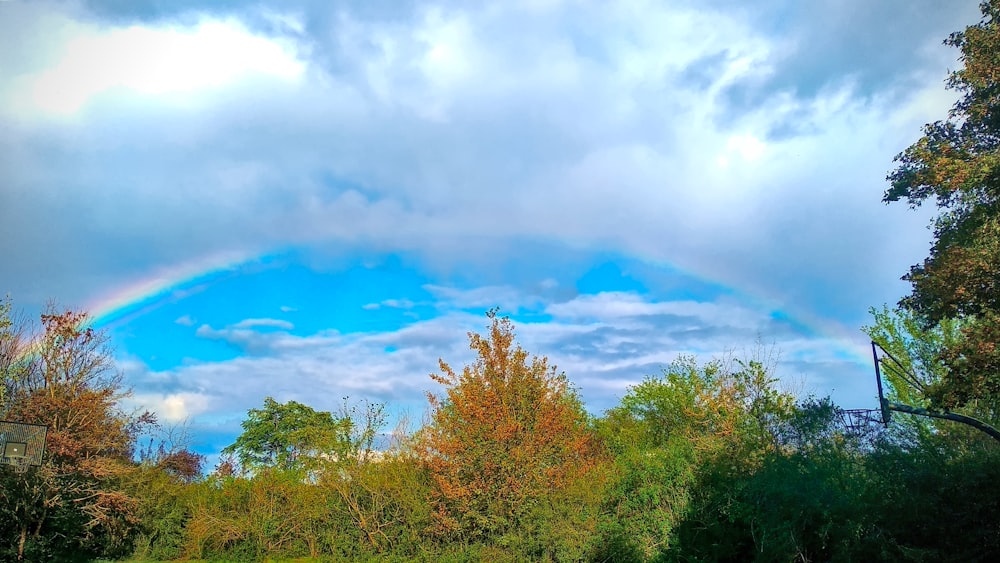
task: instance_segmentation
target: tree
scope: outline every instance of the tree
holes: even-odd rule
[[[430,377],[445,388],[443,397],[427,393],[431,406],[430,423],[423,429],[419,450],[433,483],[432,504],[436,530],[439,534],[467,541],[493,541],[513,530],[525,531],[530,515],[592,470],[599,460],[599,451],[580,400],[564,374],[559,372],[543,357],[531,356],[515,342],[514,328],[508,317],[497,317],[495,309],[487,313],[492,322],[488,336],[469,333],[470,347],[478,357],[458,374],[442,359],[439,363],[441,372]]]
[[[990,0],[981,4],[983,20],[949,36],[945,43],[960,49],[963,68],[949,74],[948,87],[963,93],[944,120],[925,125],[923,137],[895,158],[898,167],[887,176],[891,185],[883,197],[886,203],[905,199],[913,208],[933,198],[940,211],[934,222],[934,240],[928,257],[902,278],[912,284],[912,293],[899,304],[919,317],[927,329],[947,319],[959,320],[962,337],[941,347],[938,357],[946,369],[939,382],[928,391],[932,403],[939,408],[956,408],[978,398],[1000,397],[1000,210],[1000,19],[1000,0]]]
[[[942,353],[964,338],[961,320],[943,319],[934,326],[927,327],[911,311],[904,309],[892,309],[885,306],[880,310],[871,308],[874,323],[861,329],[901,364],[898,369],[883,364],[881,371],[887,399],[891,402],[926,409],[935,408],[926,391],[939,387],[948,374],[948,368],[942,360]],[[929,440],[955,438],[961,443],[987,437],[977,429],[949,420],[920,416],[902,416],[902,431],[894,432],[896,438],[925,442]],[[995,427],[1000,422],[1000,397],[989,396],[970,400],[949,410],[978,419]]]
[[[677,529],[692,509],[702,495],[713,490],[713,483],[730,483],[757,468],[766,454],[776,449],[780,424],[792,414],[794,403],[792,396],[776,389],[770,359],[761,354],[750,360],[714,360],[700,366],[693,357],[681,357],[665,368],[661,377],[649,377],[629,390],[618,407],[610,410],[600,424],[602,435],[615,457],[617,473],[606,500],[606,513],[615,515],[609,529],[611,538],[626,538],[611,557],[618,560],[634,550],[648,559],[670,548]],[[712,523],[721,517],[717,513],[706,513],[695,516]],[[713,475],[707,468],[717,468]]]
[[[293,401],[279,403],[270,397],[265,397],[263,409],[249,409],[247,418],[242,424],[243,432],[234,443],[222,450],[222,454],[235,455],[243,468],[249,471],[265,468],[274,468],[290,470],[312,470],[325,460],[343,458],[350,448],[353,423],[350,416],[336,418],[329,412],[316,410],[306,405]]]
[[[356,547],[355,553],[344,549],[341,555],[360,559],[374,553],[403,552],[412,548],[418,535],[429,523],[429,510],[426,504],[427,479],[412,451],[402,422],[392,434],[397,438],[378,451],[376,441],[386,421],[384,405],[365,402],[361,405],[343,406],[342,415],[351,419],[353,428],[349,453],[340,462],[329,465],[318,479],[318,486],[333,493],[337,514],[344,523],[344,543]]]
[[[1,468],[0,509],[14,536],[3,538],[17,560],[125,554],[129,549],[138,524],[137,499],[124,492],[119,483],[133,469],[132,456],[137,435],[156,421],[149,413],[125,413],[119,409],[119,400],[126,396],[104,335],[89,327],[86,313],[69,311],[59,312],[52,306],[41,316],[41,330],[11,318],[9,303],[3,310],[0,326],[0,345],[4,395],[1,416],[12,420],[48,426],[42,466],[21,476]]]

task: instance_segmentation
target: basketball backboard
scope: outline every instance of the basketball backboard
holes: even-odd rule
[[[43,425],[21,423],[10,421],[0,421],[0,459],[0,463],[14,466],[16,468],[24,468],[28,466],[41,466],[47,431],[47,427]]]

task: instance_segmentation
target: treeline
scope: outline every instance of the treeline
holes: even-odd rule
[[[617,406],[598,417],[588,416],[566,376],[519,347],[510,320],[492,315],[487,334],[469,334],[476,360],[459,370],[442,361],[434,376],[443,392],[430,396],[427,423],[413,432],[390,431],[382,404],[348,403],[336,414],[269,398],[248,413],[242,432],[217,467],[203,472],[201,457],[167,441],[138,448],[138,438],[156,427],[152,415],[120,411],[123,393],[100,334],[81,327],[81,314],[45,314],[38,335],[4,303],[0,320],[3,418],[49,425],[44,464],[22,475],[5,466],[0,471],[0,559],[34,561],[96,559],[255,561],[307,557],[317,560],[428,561],[825,561],[832,560],[987,561],[1000,554],[1000,450],[990,437],[948,421],[907,418],[891,425],[844,426],[839,408],[826,399],[799,400],[780,389],[764,358],[698,361],[684,357],[630,389]],[[906,316],[883,310],[868,332],[914,350]],[[979,410],[978,415],[995,422],[995,411]]]

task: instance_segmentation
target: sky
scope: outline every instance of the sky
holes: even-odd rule
[[[961,63],[943,38],[979,20],[977,0],[816,0],[618,1],[515,0],[500,3],[381,1],[50,1],[0,0],[0,288],[17,308],[35,315],[49,302],[91,312],[96,327],[106,331],[135,408],[151,409],[163,423],[186,425],[194,449],[211,457],[235,439],[248,409],[261,407],[265,396],[334,411],[348,400],[385,402],[393,418],[421,423],[439,358],[457,367],[472,359],[466,332],[486,330],[491,307],[513,318],[521,344],[564,370],[594,415],[614,406],[631,386],[680,357],[772,356],[783,387],[802,396],[829,396],[846,408],[876,408],[869,344],[861,331],[871,307],[894,303],[909,291],[899,277],[929,252],[931,210],[881,203],[893,157],[919,137],[922,125],[943,118],[957,96],[943,82]]]

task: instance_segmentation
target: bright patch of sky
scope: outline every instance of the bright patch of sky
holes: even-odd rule
[[[268,38],[255,35],[237,20],[205,20],[190,26],[156,27],[133,26],[118,28],[77,23],[67,18],[60,22],[48,22],[62,29],[52,44],[54,64],[45,70],[20,76],[14,82],[7,111],[20,116],[34,112],[67,118],[83,110],[89,101],[103,94],[158,96],[168,102],[170,96],[216,89],[248,77],[261,76],[293,81],[300,77],[305,67],[290,47]]]
[[[868,307],[898,300],[908,288],[897,278],[927,253],[927,214],[879,203],[892,157],[918,137],[921,124],[942,118],[955,97],[942,84],[957,55],[940,40],[978,19],[976,0],[946,3],[924,0],[826,2],[805,10],[794,0],[651,2],[376,3],[138,2],[0,2],[0,242],[0,289],[33,314],[50,298],[72,307],[91,307],[112,338],[135,405],[152,409],[166,422],[190,421],[198,450],[212,455],[233,440],[247,411],[268,396],[335,410],[345,396],[382,401],[419,422],[439,357],[459,366],[470,358],[465,332],[486,328],[485,311],[496,306],[513,318],[526,349],[549,356],[574,381],[594,414],[614,405],[628,387],[683,354],[713,355],[750,350],[758,340],[781,351],[778,375],[805,394],[831,395],[846,407],[874,405],[863,335]]]

